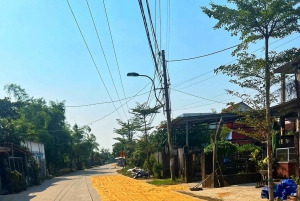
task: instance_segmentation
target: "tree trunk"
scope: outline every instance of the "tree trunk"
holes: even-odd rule
[[[147,162],[148,176],[150,176],[150,170],[151,172],[150,168],[151,170],[149,156],[148,143],[147,128],[146,120],[146,116],[144,116],[144,125],[146,142],[146,146],[147,160],[146,158]]]
[[[271,131],[270,112],[270,70],[269,59],[268,50],[269,40],[269,36],[266,36],[265,39],[265,59],[266,63],[265,70],[265,75],[266,103],[266,120],[267,126],[266,130],[267,134],[267,148],[268,168],[268,179],[269,195],[269,199],[270,201],[274,201],[273,186],[273,179],[272,172],[273,174],[272,163],[272,155],[271,140],[272,136]]]

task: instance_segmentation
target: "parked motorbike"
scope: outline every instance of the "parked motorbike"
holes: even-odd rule
[[[137,171],[132,174],[132,175],[134,179],[143,178],[148,178],[149,176],[148,172],[141,170],[137,170]]]

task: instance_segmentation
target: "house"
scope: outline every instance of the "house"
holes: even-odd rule
[[[39,142],[27,141],[22,145],[27,148],[33,155],[33,156],[38,163],[40,170],[40,175],[42,178],[46,176],[47,175],[46,162],[45,153],[44,144],[43,144]]]
[[[274,70],[274,73],[277,73],[281,75],[281,102],[277,105],[271,107],[271,114],[275,117],[279,119],[280,125],[280,140],[279,148],[276,149],[276,159],[278,162],[276,168],[276,176],[288,178],[293,175],[299,178],[299,145],[300,115],[300,95],[299,91],[300,81],[300,71],[299,73],[300,65],[300,55],[289,62],[285,64]],[[290,75],[294,76],[295,85],[294,86],[294,90],[296,94],[296,98],[287,101],[286,94],[286,75]]]
[[[23,148],[18,146],[11,143],[2,143],[4,144],[0,144],[0,196],[3,189],[10,189],[9,182],[7,182],[8,178],[7,177],[7,172],[11,170],[15,170],[17,171],[27,178],[31,177],[31,171],[29,171],[28,164],[29,164],[28,159],[33,154]]]
[[[252,128],[244,124],[238,124],[234,122],[227,122],[226,124],[227,128],[232,129],[232,130],[228,135],[226,138],[226,140],[231,142],[235,144],[241,145],[246,144],[253,144],[255,140],[248,136],[246,136],[235,131],[237,129],[241,129],[247,132],[251,133],[252,129]],[[235,110],[241,111],[242,112],[251,109],[253,109],[243,102],[239,102],[239,103],[232,105],[234,106],[230,106],[224,110],[227,112],[232,112]]]

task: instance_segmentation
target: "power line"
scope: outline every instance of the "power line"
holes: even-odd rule
[[[98,105],[105,104],[109,104],[113,102],[119,102],[121,100],[125,100],[129,99],[133,97],[140,96],[144,95],[150,92],[150,91],[143,93],[138,95],[132,96],[118,100],[111,101],[101,102],[88,104],[80,105],[76,105],[64,106],[67,107],[84,107]]]
[[[112,34],[109,21],[107,11],[106,12],[105,0],[103,0],[104,10],[105,10],[106,18],[110,34],[112,44],[114,52],[114,54],[116,62],[118,69],[119,75],[121,82],[124,96],[126,99],[126,95],[124,87],[122,78],[120,70],[119,63],[118,61],[116,52],[114,42],[112,35]],[[127,103],[127,108],[129,112],[129,108]],[[129,115],[130,117],[130,112]]]
[[[238,46],[239,45],[234,45],[236,46],[232,46],[218,51],[211,53],[199,56],[188,58],[181,59],[169,60],[166,62],[176,62],[190,60],[196,59],[209,56],[212,55],[228,50]]]
[[[197,101],[192,103],[177,107],[174,109],[176,110],[180,108],[188,106],[201,102],[203,102],[203,100],[199,101]],[[217,95],[209,98],[214,98],[218,97],[229,94],[227,93],[222,93],[224,94]],[[242,89],[244,88],[240,88],[238,89],[232,90],[236,92],[237,91]]]
[[[196,106],[185,108],[178,107],[178,108],[173,111],[175,111],[187,109],[195,108],[209,105],[216,104],[214,103],[208,103],[210,104],[199,105],[201,106]],[[232,100],[237,98],[242,99],[239,97],[233,97],[233,98],[222,100],[223,101],[227,101]],[[254,92],[250,92],[252,93],[248,93],[251,94],[256,93]],[[218,97],[218,96],[214,96],[217,97]],[[180,108],[182,109],[177,109]],[[220,96],[222,95],[218,95]],[[186,106],[188,106],[187,104]]]
[[[170,11],[171,7],[170,9],[171,3],[170,5],[170,0],[168,0],[167,3],[167,24],[166,39],[166,48],[168,56],[167,57],[169,60],[169,54],[170,38],[170,20],[171,14],[170,16]]]
[[[187,88],[191,86],[195,85],[208,80],[213,78],[217,76],[218,75],[213,75],[215,76],[212,76],[208,78],[195,83],[189,85],[184,87],[180,88],[180,90],[183,89]]]
[[[158,75],[160,79],[160,83],[162,86],[162,82],[158,64],[159,61],[157,61],[155,53],[154,53],[151,40],[147,23],[146,17],[144,12],[142,0],[139,0],[139,4],[142,17],[146,33],[146,34],[148,41],[150,52],[151,53],[155,68]],[[153,26],[150,9],[149,5],[147,4],[148,13],[149,17],[149,19],[151,26],[152,33],[156,46],[155,44],[155,49],[159,49],[158,48],[155,31],[153,27]],[[152,85],[151,88],[152,90]],[[150,98],[150,93],[149,96]],[[148,4],[148,1],[147,2]],[[155,74],[154,75],[155,77]],[[148,99],[149,101],[149,98]]]
[[[139,0],[139,4],[142,17],[144,25],[145,31],[146,31],[146,35],[148,40],[148,42],[150,49],[155,65],[155,67],[158,73],[159,73],[158,65],[155,54],[153,50],[152,44],[150,36],[148,27],[147,22],[144,11],[143,6],[142,0]]]
[[[149,124],[151,125],[157,113],[155,113],[151,115],[150,119],[149,123],[150,122]],[[162,94],[160,90],[159,96],[158,94],[158,99],[159,99],[161,94]],[[159,103],[156,99],[156,103],[155,105],[156,107]],[[160,98],[163,99],[163,96]]]
[[[161,43],[162,41],[161,32],[162,34],[161,29],[161,23],[162,25],[161,20],[161,0],[159,0],[159,13],[160,27],[160,51],[161,49]]]
[[[120,100],[120,104],[122,105],[122,103],[120,99],[119,94],[116,87],[113,77],[111,73],[111,71],[106,57],[105,52],[103,48],[99,34],[93,17],[92,12],[89,5],[88,0],[86,0],[86,1],[89,11],[93,24],[94,28],[96,32],[99,44],[101,48],[102,52],[104,58],[111,78],[116,92],[119,100]],[[123,107],[122,108],[124,113],[127,119],[128,119],[128,118]]]
[[[150,9],[149,2],[150,1],[146,0],[146,2],[148,14],[149,19],[151,28],[152,36],[154,41],[155,47],[155,54],[158,54],[159,50],[158,44],[157,41],[155,27],[154,29],[152,18]],[[159,71],[158,67],[160,66],[158,66],[156,67],[155,65],[156,68],[158,76],[159,76],[161,85],[162,85],[161,74]],[[159,65],[160,61],[160,59],[159,55],[154,55],[156,60],[158,57],[158,65]],[[155,57],[157,56],[157,58]],[[155,74],[154,75],[155,77]]]
[[[206,104],[198,106],[188,107],[188,108],[174,109],[173,111],[183,110],[188,109],[200,107],[210,105],[216,104],[214,103],[209,103],[207,104]],[[232,100],[237,98],[239,97],[234,97],[232,98],[223,100],[221,101],[225,101]],[[227,103],[223,103],[221,104],[225,104]]]
[[[198,78],[204,75],[214,71],[215,70],[211,70],[207,72],[206,72],[194,77],[188,79],[175,84],[174,87],[180,86],[181,85],[187,82],[189,82]],[[277,49],[277,48],[282,46],[295,40],[299,38],[300,36],[297,37],[292,39],[286,42],[281,45],[274,48],[271,50]],[[269,44],[271,45],[276,43],[285,38],[281,38]],[[264,48],[265,47],[260,47],[262,48],[257,49],[254,51],[249,54],[251,54],[256,52]],[[237,59],[234,60],[224,65],[226,65],[230,64],[236,61]],[[217,75],[219,75],[218,73]]]
[[[189,82],[200,77],[202,77],[202,76],[212,72],[214,71],[212,70],[210,71],[209,71],[205,73],[199,75],[190,79],[180,82],[174,85],[174,87],[176,87],[188,82]]]
[[[151,103],[156,95],[157,94],[153,94],[157,92],[156,91],[153,91],[153,93],[150,99],[150,93],[148,99],[146,106],[147,104],[149,108],[150,108]],[[159,100],[159,96],[161,95],[161,89],[159,92],[158,98]],[[157,104],[158,103],[159,103],[157,99],[156,102],[155,107]],[[153,115],[153,113],[150,118],[151,119]],[[154,76],[154,80],[155,82],[155,78]]]
[[[153,24],[151,15],[150,8],[148,0],[146,0],[146,3],[148,14],[151,27],[153,38],[155,45],[156,51],[158,48],[158,44],[157,42],[155,30]]]
[[[68,0],[67,1],[68,5],[75,21],[78,28],[83,39],[87,49],[93,62],[95,67],[102,82],[105,88],[108,95],[112,102],[112,100],[111,96],[110,94],[101,75],[97,65],[93,57],[88,45],[82,32],[76,18],[71,6]],[[121,120],[122,118],[118,111],[117,112],[119,116]],[[112,103],[113,103],[115,109],[117,110],[115,105],[113,101]]]
[[[181,91],[177,90],[173,88],[169,88],[171,89],[178,92],[191,96],[199,98],[205,100],[217,103],[220,103],[225,104],[225,103],[218,101],[213,100],[205,98],[195,95],[191,94]]]
[[[117,111],[119,108],[126,104],[130,101],[137,96],[138,96],[138,94],[142,91],[147,87],[148,87],[149,84],[152,84],[150,83],[148,84],[138,92],[137,92],[135,96],[134,96],[129,100],[124,103],[124,104],[117,108],[113,111],[108,114],[105,115],[101,118],[87,124],[86,124],[83,126],[82,127],[90,125],[103,119]]]

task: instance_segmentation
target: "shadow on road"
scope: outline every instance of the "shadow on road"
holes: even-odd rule
[[[0,201],[28,201],[36,197],[35,193],[42,192],[46,190],[50,187],[56,185],[57,185],[58,182],[63,181],[69,180],[71,181],[83,176],[95,176],[110,173],[113,171],[109,171],[109,168],[101,167],[96,167],[96,168],[79,171],[71,173],[61,176],[46,180],[40,185],[38,186],[34,186],[30,187],[25,191],[22,192],[18,194],[5,195],[1,196],[0,194]]]

